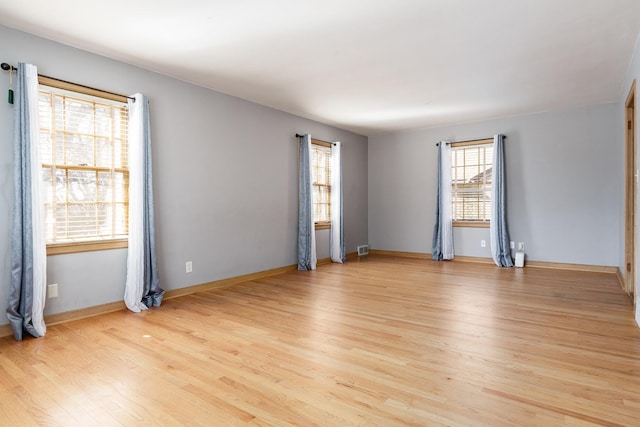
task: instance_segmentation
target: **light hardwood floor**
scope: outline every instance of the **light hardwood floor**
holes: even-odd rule
[[[345,426],[352,425],[393,426],[411,425],[526,426],[579,425],[640,426],[640,331],[634,323],[632,306],[613,274],[535,269],[502,269],[489,265],[458,262],[440,262],[371,255],[342,265],[322,265],[316,272],[291,272],[231,287],[168,300],[161,308],[138,314],[123,311],[50,327],[46,337],[16,342],[10,337],[0,339],[0,426],[58,425],[62,426],[167,425]]]

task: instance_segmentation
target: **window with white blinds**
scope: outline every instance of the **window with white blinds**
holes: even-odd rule
[[[319,141],[312,140],[311,146],[312,150],[311,154],[312,160],[311,168],[312,174],[313,202],[313,219],[316,224],[329,223],[331,219],[330,217],[331,195],[331,148],[330,144]]]
[[[493,139],[488,139],[461,143],[452,143],[451,147],[452,157],[452,189],[453,221],[470,225],[488,225],[490,221],[491,205],[492,164],[493,156]]]
[[[46,239],[48,245],[106,241],[128,238],[128,184],[129,178],[127,154],[127,136],[128,114],[127,104],[71,91],[40,85],[39,100],[40,146],[45,197]]]

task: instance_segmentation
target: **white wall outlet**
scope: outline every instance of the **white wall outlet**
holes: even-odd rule
[[[192,266],[192,261],[187,261],[185,267],[186,273],[191,273],[193,271]]]
[[[518,242],[518,251],[524,251],[525,246],[524,243],[525,242]]]
[[[48,292],[48,298],[57,298],[58,296],[58,284],[52,284],[48,285],[47,294]]]
[[[481,239],[480,246],[484,248],[485,246],[486,248],[486,240],[483,239],[482,241]]]
[[[510,241],[510,249],[515,249],[515,243],[514,241]]]

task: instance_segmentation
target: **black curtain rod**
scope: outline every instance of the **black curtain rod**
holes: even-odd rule
[[[493,135],[492,137],[484,138],[479,138],[471,140],[457,141],[446,142],[447,145],[458,143],[462,143],[471,142],[480,141],[488,139],[494,139]],[[435,146],[440,146],[440,142],[439,142],[435,144],[437,145]],[[508,137],[504,135],[503,134],[503,139],[505,139]]]
[[[42,74],[38,74],[39,77],[47,78],[71,85],[79,86],[84,88],[106,93],[117,96],[123,97],[134,101],[135,103],[135,98],[104,90],[85,85],[67,81],[61,79],[48,76]],[[2,63],[0,66],[3,70],[8,71],[17,70],[17,68],[7,63]]]
[[[325,143],[333,145],[337,145],[336,144],[335,142],[326,141],[315,138],[311,138],[314,140]],[[304,135],[296,133],[295,137],[300,138],[304,136]]]

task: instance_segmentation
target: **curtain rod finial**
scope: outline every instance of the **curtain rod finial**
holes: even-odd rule
[[[0,65],[2,69],[6,71],[12,69],[10,68],[14,68],[13,67],[6,63],[3,63]]]

